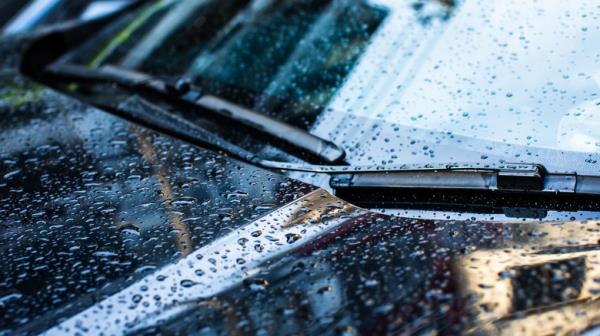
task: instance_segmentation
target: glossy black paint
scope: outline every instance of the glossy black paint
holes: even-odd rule
[[[2,121],[0,129],[0,205],[2,258],[0,262],[0,322],[2,333],[22,331],[39,332],[61,318],[88,306],[143,275],[184,256],[194,249],[235,228],[314,189],[310,186],[245,165],[131,124],[94,108],[86,106],[23,78],[12,65],[19,49],[17,43],[5,42],[3,50],[15,49],[13,54],[6,54],[0,80],[2,84],[0,106]]]
[[[588,328],[596,316],[600,286],[592,280],[598,275],[597,258],[598,241],[597,223],[519,224],[417,220],[394,218],[370,213],[356,215],[339,225],[337,229],[291,253],[269,260],[260,267],[256,276],[217,296],[184,302],[186,310],[162,323],[142,329],[137,333],[150,332],[192,334],[278,334],[361,335],[464,334],[522,334],[579,332]],[[568,319],[573,311],[578,318]],[[567,243],[567,237],[578,241]]]

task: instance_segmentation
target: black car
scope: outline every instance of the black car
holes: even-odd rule
[[[600,6],[592,1],[280,0],[161,0],[128,2],[114,10],[86,19],[79,14],[59,24],[0,38],[0,250],[0,335],[43,334],[321,335],[488,334],[597,334],[600,314]]]

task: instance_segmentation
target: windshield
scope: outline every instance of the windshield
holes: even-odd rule
[[[75,53],[75,61],[91,66],[113,64],[164,77],[189,79],[205,91],[293,124],[344,146],[351,164],[393,165],[411,163],[470,162],[476,165],[504,162],[532,162],[544,164],[550,170],[594,173],[600,147],[600,100],[598,96],[600,81],[600,29],[597,24],[599,6],[589,1],[552,1],[536,2],[478,1],[306,0],[277,1],[263,0],[229,1],[194,0],[178,1],[163,0],[155,2],[107,30]]]

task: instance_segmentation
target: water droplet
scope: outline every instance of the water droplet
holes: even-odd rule
[[[286,242],[290,244],[293,243],[302,238],[303,237],[299,234],[295,233],[289,233],[285,235],[286,239]]]
[[[379,281],[375,279],[369,279],[365,281],[365,286],[369,287],[373,287],[378,285],[379,283]]]
[[[93,256],[106,258],[111,257],[118,257],[118,254],[114,252],[110,251],[97,251],[92,254],[95,255]]]
[[[197,284],[199,284],[198,283],[191,280],[185,279],[181,281],[180,282],[180,286],[184,287],[185,288],[189,288]]]
[[[177,207],[178,206],[188,206],[196,204],[197,200],[196,198],[189,196],[184,196],[170,202],[170,204]]]
[[[252,290],[264,290],[269,284],[267,280],[262,278],[256,278],[252,279],[248,279],[244,280],[244,284],[250,288]]]

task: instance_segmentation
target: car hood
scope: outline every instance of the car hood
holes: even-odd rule
[[[589,329],[599,320],[599,222],[587,221],[524,223],[465,221],[431,221],[387,216],[360,209],[316,187],[248,165],[130,123],[33,83],[19,75],[15,67],[22,44],[6,40],[0,48],[6,55],[0,74],[0,215],[1,221],[0,334],[44,332],[51,334],[161,332],[221,334],[252,333],[271,334],[315,333],[443,333],[474,332],[565,333]]]

